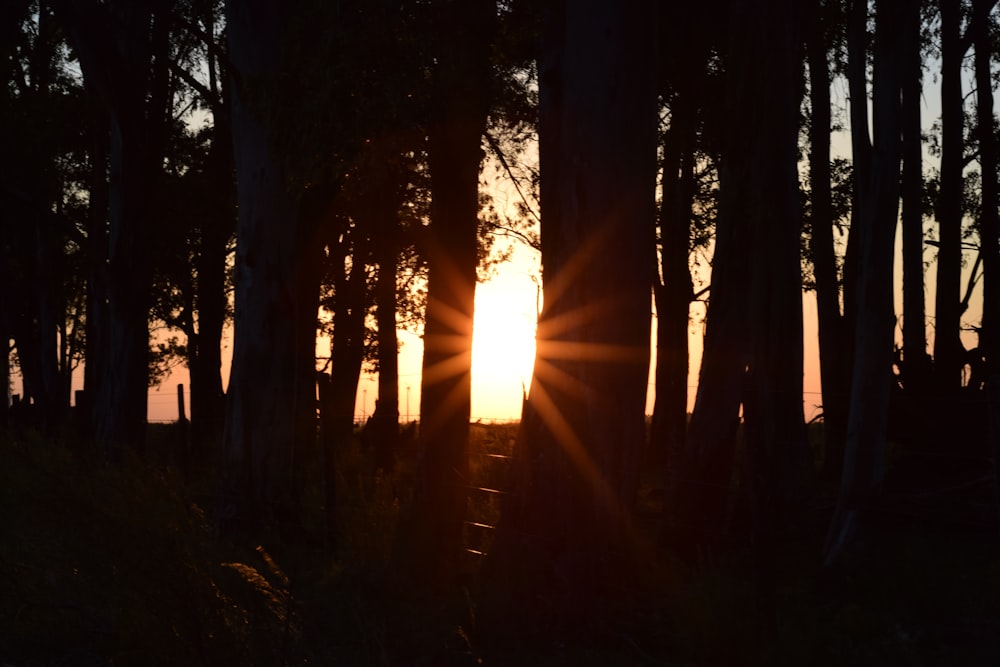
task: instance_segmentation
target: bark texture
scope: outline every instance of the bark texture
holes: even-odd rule
[[[892,281],[894,259],[893,244],[897,221],[900,186],[901,133],[899,21],[901,8],[890,0],[880,0],[876,5],[876,29],[873,82],[873,115],[875,132],[869,185],[860,215],[860,256],[855,333],[855,351],[845,459],[838,501],[825,546],[825,563],[833,564],[847,548],[857,546],[859,528],[864,533],[864,516],[882,492],[885,470],[886,432],[895,321],[893,310]]]
[[[542,244],[546,302],[539,322],[536,361],[515,458],[515,481],[497,538],[495,563],[508,571],[512,584],[539,594],[573,614],[581,613],[622,574],[644,434],[644,407],[649,358],[650,296],[654,219],[656,88],[649,64],[655,56],[654,8],[650,2],[621,5],[599,2],[574,2],[550,8],[540,63],[541,95]]]

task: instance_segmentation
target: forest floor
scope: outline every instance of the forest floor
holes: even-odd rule
[[[928,488],[907,471],[890,485],[878,528],[844,570],[825,572],[818,562],[830,505],[821,488],[803,524],[777,548],[777,634],[761,648],[749,552],[745,544],[686,562],[656,544],[663,469],[647,465],[640,497],[640,521],[650,532],[640,587],[568,633],[541,622],[537,609],[523,611],[530,624],[513,623],[481,596],[475,579],[479,556],[470,554],[462,587],[433,597],[409,589],[393,572],[396,524],[416,467],[412,450],[404,450],[393,476],[372,475],[371,454],[358,442],[339,454],[338,519],[341,544],[335,558],[321,539],[273,540],[255,549],[235,545],[214,533],[208,512],[213,484],[203,470],[183,476],[170,463],[171,429],[157,426],[145,458],[131,456],[120,466],[105,466],[99,457],[16,432],[0,433],[0,665],[581,665],[721,665],[762,663],[796,665],[1000,665],[1000,548],[991,481],[976,470],[954,472],[953,478]],[[509,453],[515,426],[474,426],[473,467],[483,488],[503,487],[502,457]],[[497,494],[472,492],[469,520],[487,533],[498,517]],[[317,481],[311,480],[304,502],[304,536],[323,523]],[[470,547],[488,551],[489,541],[469,531]]]

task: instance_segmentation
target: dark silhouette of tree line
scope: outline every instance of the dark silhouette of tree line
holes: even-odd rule
[[[190,370],[195,449],[222,448],[219,524],[238,535],[293,534],[308,466],[325,469],[329,544],[336,544],[334,450],[351,439],[359,375],[366,359],[379,369],[378,405],[370,426],[389,467],[399,422],[396,330],[403,321],[420,321],[424,338],[418,478],[403,536],[408,572],[434,588],[451,586],[457,577],[468,483],[472,329],[477,272],[501,223],[491,217],[480,173],[488,150],[508,167],[537,134],[541,248],[545,289],[533,378],[524,408],[510,492],[486,571],[579,611],[623,583],[634,536],[633,508],[644,456],[666,461],[663,541],[684,555],[726,544],[735,503],[746,516],[764,618],[774,617],[774,550],[820,479],[840,483],[823,557],[832,566],[865,535],[885,484],[889,433],[907,422],[927,425],[922,447],[941,447],[955,423],[986,423],[986,389],[998,370],[998,138],[992,101],[996,3],[985,1],[740,0],[700,4],[458,1],[322,2],[24,0],[3,5],[1,325],[39,424],[55,435],[69,416],[71,372],[84,360],[87,432],[112,461],[144,441],[152,321],[184,334],[182,353]],[[808,443],[802,403],[802,285],[816,291],[823,390],[823,466]],[[709,304],[694,413],[687,415],[689,311],[695,298]],[[656,403],[648,433],[644,412],[650,357],[651,302],[656,310]],[[940,78],[941,119],[930,133],[920,112],[927,76]],[[967,350],[961,336],[976,283],[981,280],[981,319],[972,324],[977,345]],[[234,327],[229,387],[222,393],[220,343],[227,317]],[[692,253],[712,254],[710,284],[696,292]],[[897,228],[902,238],[902,313],[893,308]],[[928,343],[925,271],[934,262],[933,345]],[[850,158],[834,157],[830,140],[849,122]],[[848,109],[836,110],[830,92],[832,80],[847,81]],[[331,357],[316,365],[317,326],[332,337]],[[922,158],[927,147],[941,165],[927,171]]]

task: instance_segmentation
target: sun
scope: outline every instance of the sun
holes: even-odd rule
[[[477,286],[472,357],[472,413],[474,417],[506,419],[519,417],[523,390],[530,382],[535,350],[536,310],[536,288],[528,276],[507,274]]]

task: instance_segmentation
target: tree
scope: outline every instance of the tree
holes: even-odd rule
[[[12,32],[9,51],[3,54],[5,90],[0,109],[4,131],[2,142],[4,186],[0,194],[5,215],[0,225],[0,263],[4,283],[1,309],[10,331],[4,343],[14,338],[25,404],[31,403],[35,423],[45,434],[54,434],[69,415],[71,373],[79,361],[82,325],[80,263],[84,241],[79,226],[85,206],[79,194],[85,173],[86,149],[83,139],[86,119],[77,114],[83,100],[80,82],[68,72],[63,39],[49,7],[31,2],[13,6],[8,21]]]
[[[989,376],[1000,368],[1000,267],[1000,194],[997,189],[1000,169],[993,102],[993,80],[991,71],[992,51],[990,14],[995,4],[995,0],[974,0],[971,27],[975,52],[974,68],[977,93],[976,113],[981,174],[981,199],[979,231],[983,260],[983,308],[980,344],[987,362]]]
[[[91,284],[91,289],[106,288],[106,320],[102,317],[95,324],[106,322],[108,329],[97,337],[103,345],[92,400],[96,434],[111,459],[117,458],[125,445],[140,446],[144,443],[149,345],[148,315],[151,274],[149,225],[162,158],[168,107],[168,7],[159,1],[98,3],[91,0],[58,0],[54,4],[80,61],[86,84],[101,102],[111,123],[109,215],[106,282]]]
[[[315,420],[315,389],[311,401],[303,393],[303,382],[315,388],[314,344],[304,346],[304,340],[314,341],[318,288],[307,280],[319,258],[320,247],[315,241],[315,218],[300,208],[299,195],[290,186],[287,160],[269,110],[285,101],[277,99],[274,77],[283,65],[282,48],[295,6],[235,0],[227,3],[227,28],[231,67],[231,117],[237,180],[238,213],[235,277],[233,361],[228,394],[225,433],[226,506],[222,510],[237,531],[253,534],[267,527],[286,529],[293,523],[297,503],[296,456],[300,451],[304,420]]]
[[[717,543],[724,533],[744,390],[744,377],[750,355],[750,340],[745,333],[750,325],[749,288],[751,281],[751,230],[734,211],[723,213],[722,195],[732,197],[726,205],[738,207],[742,200],[736,189],[747,188],[748,184],[729,181],[743,166],[731,169],[726,166],[740,135],[726,119],[731,111],[726,99],[731,82],[726,58],[723,77],[727,92],[716,103],[719,162],[719,214],[716,221],[710,293],[698,386],[683,453],[675,463],[679,468],[676,490],[667,489],[674,498],[673,525],[668,527],[673,545],[687,552],[697,544]],[[720,51],[731,58],[740,59],[743,55],[728,51],[730,35],[727,30]],[[745,155],[735,160],[750,159]]]
[[[885,468],[887,415],[890,388],[894,324],[892,282],[894,255],[893,245],[897,221],[901,151],[900,143],[901,131],[900,88],[902,72],[899,27],[902,9],[899,4],[886,0],[876,2],[876,26],[873,80],[873,109],[874,141],[868,182],[859,213],[859,268],[855,330],[855,345],[848,430],[840,492],[824,550],[825,564],[832,565],[848,547],[856,546],[857,532],[865,529],[867,512],[882,492]]]
[[[903,378],[906,388],[919,392],[928,388],[931,370],[931,361],[927,352],[925,295],[924,290],[924,254],[922,140],[920,102],[922,91],[921,26],[920,3],[911,3],[904,15],[902,46],[905,52],[902,64],[902,133],[903,168],[901,187],[902,202],[901,222],[903,242]]]
[[[200,209],[193,218],[198,224],[194,232],[191,267],[195,277],[190,303],[197,316],[197,328],[189,327],[187,351],[191,388],[191,426],[195,439],[207,442],[221,433],[225,412],[225,401],[221,373],[221,340],[229,312],[227,293],[228,272],[227,265],[235,220],[235,192],[232,135],[230,124],[230,92],[224,74],[226,65],[224,41],[218,34],[219,2],[196,3],[186,29],[199,38],[197,51],[203,52],[203,62],[208,75],[208,83],[203,83],[180,65],[173,70],[194,90],[204,106],[211,111],[212,127],[207,132],[208,152],[200,166],[192,175]]]
[[[847,413],[849,367],[847,363],[849,346],[844,343],[845,324],[841,309],[841,284],[839,279],[833,232],[835,223],[830,152],[832,121],[831,115],[829,51],[835,24],[834,3],[816,0],[810,4],[807,22],[806,45],[809,81],[810,117],[809,134],[809,181],[810,187],[809,248],[814,270],[820,352],[824,430],[829,452],[840,451],[845,434]]]
[[[539,322],[535,367],[516,447],[513,488],[505,505],[492,556],[497,573],[507,573],[506,584],[544,597],[570,615],[585,613],[601,595],[610,593],[628,549],[629,519],[637,483],[639,456],[644,438],[644,404],[649,361],[650,287],[653,278],[656,85],[651,63],[657,38],[650,3],[623,5],[600,2],[573,2],[547,7],[539,58],[540,92],[541,233],[546,301]]]
[[[965,49],[961,34],[961,0],[940,0],[939,5],[941,20],[941,128],[941,165],[940,190],[936,206],[939,236],[935,306],[934,366],[937,390],[946,393],[956,391],[961,385],[964,347],[960,339],[961,302],[960,295],[962,260],[964,115],[962,87],[962,65]]]
[[[668,462],[669,488],[675,488],[682,466],[679,457],[683,454],[687,427],[688,382],[689,366],[688,331],[690,319],[690,304],[695,294],[689,266],[697,180],[696,175],[697,147],[700,109],[707,85],[700,83],[705,75],[711,43],[697,28],[708,23],[685,8],[675,12],[663,11],[661,17],[665,27],[662,47],[661,88],[669,102],[669,128],[664,136],[661,174],[662,192],[659,215],[660,256],[658,273],[653,288],[657,319],[657,347],[655,377],[656,395],[650,437],[651,448],[666,456]]]
[[[730,6],[726,79],[726,102],[729,115],[741,114],[743,121],[730,127],[722,163],[719,225],[744,226],[750,245],[744,248],[750,263],[750,281],[746,291],[748,315],[746,331],[729,331],[729,340],[748,338],[742,403],[745,426],[743,443],[754,539],[760,623],[766,641],[776,632],[774,540],[807,488],[811,463],[806,447],[802,400],[803,354],[800,260],[801,216],[797,166],[799,118],[802,89],[801,38],[802,10],[794,0],[776,0],[765,3],[738,0]],[[715,297],[729,284],[713,287]],[[755,50],[762,43],[769,48]]]
[[[428,162],[432,192],[430,213],[431,221],[425,239],[428,279],[421,386],[421,442],[423,457],[417,503],[417,520],[422,528],[421,543],[427,551],[417,556],[431,581],[444,582],[454,575],[461,545],[468,473],[468,434],[471,405],[471,360],[474,299],[478,260],[479,167],[482,157],[481,143],[491,102],[492,78],[490,51],[496,20],[494,3],[480,0],[473,2],[443,1],[430,7],[432,34],[441,37],[432,50],[435,65],[432,75],[428,132]]]

